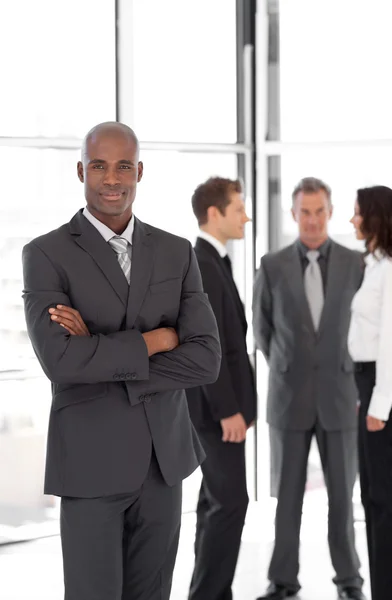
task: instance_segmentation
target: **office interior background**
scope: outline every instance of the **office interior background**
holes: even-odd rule
[[[21,249],[27,241],[69,220],[83,204],[83,191],[75,172],[82,138],[95,123],[119,119],[134,128],[140,140],[145,172],[138,190],[135,212],[140,219],[194,241],[198,229],[189,203],[195,186],[210,176],[240,177],[244,182],[246,207],[253,220],[247,227],[245,241],[231,244],[235,275],[251,323],[251,298],[254,271],[263,253],[289,243],[297,233],[290,214],[291,190],[303,176],[318,176],[332,186],[334,210],[330,233],[339,242],[357,248],[350,222],[357,187],[378,184],[392,185],[392,85],[390,75],[392,5],[389,0],[157,0],[71,0],[61,4],[51,0],[0,1],[0,79],[2,86],[0,105],[0,157],[2,180],[0,203],[0,544],[58,534],[58,500],[42,494],[46,428],[51,399],[49,384],[36,361],[25,330],[22,300]],[[267,368],[255,349],[250,327],[248,345],[257,365],[260,422],[247,439],[248,490],[261,522],[274,513],[269,491],[268,433],[264,421]],[[194,512],[200,478],[198,471],[185,482],[183,512]],[[316,455],[312,455],[309,477],[309,494],[323,486]]]

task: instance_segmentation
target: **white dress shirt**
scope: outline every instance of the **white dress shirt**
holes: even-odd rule
[[[87,207],[83,211],[84,217],[95,227],[105,240],[107,242],[114,237],[118,235],[114,232],[108,227],[91,214]],[[133,236],[135,219],[133,214],[125,230],[120,236],[121,237],[127,240],[129,244],[128,249],[128,253],[130,260],[132,257],[132,242]]]
[[[368,414],[383,421],[387,421],[392,407],[392,259],[378,253],[367,255],[364,279],[361,287],[353,299],[351,320],[348,343],[351,356],[355,362],[376,362],[376,382],[369,407]]]
[[[221,257],[222,258],[224,258],[228,253],[226,248],[224,244],[210,234],[202,230],[199,230],[198,237],[199,237],[210,243],[217,251]]]

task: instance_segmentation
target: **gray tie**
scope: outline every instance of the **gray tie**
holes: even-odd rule
[[[128,242],[126,239],[119,236],[113,236],[109,241],[110,245],[117,254],[118,261],[120,265],[129,284],[130,282],[131,265],[131,261],[128,252]]]
[[[318,261],[320,255],[319,251],[312,250],[307,252],[307,256],[309,263],[305,269],[304,282],[305,291],[311,314],[315,330],[316,332],[318,330],[324,302],[324,294],[322,276],[320,267]]]

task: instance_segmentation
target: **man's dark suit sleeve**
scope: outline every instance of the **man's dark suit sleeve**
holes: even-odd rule
[[[150,358],[149,381],[132,382],[132,388],[139,393],[152,393],[169,390],[184,389],[214,382],[218,376],[221,359],[221,351],[216,320],[207,296],[203,291],[201,276],[196,257],[191,245],[189,243],[189,260],[182,286],[182,294],[178,319],[176,325],[176,330],[179,337],[180,344],[176,349],[166,353],[156,354]]]
[[[107,335],[72,336],[58,324],[51,321],[48,309],[59,304],[72,306],[65,290],[61,275],[52,263],[49,257],[35,243],[29,243],[23,250],[24,291],[23,295],[27,328],[34,350],[45,373],[52,382],[61,384],[68,383],[72,384],[116,381],[118,372],[129,372],[131,380],[149,379],[149,359],[146,345],[140,332],[136,330],[122,331]]]
[[[221,343],[222,353],[222,357],[221,366],[218,378],[215,382],[207,386],[204,390],[206,399],[209,405],[212,416],[217,421],[234,415],[240,412],[240,408],[237,401],[233,387],[232,379],[229,366],[227,360],[227,337],[226,332],[230,327],[224,305],[225,299],[223,283],[221,280],[221,275],[213,265],[206,261],[200,260],[199,265],[202,277],[204,290],[207,294],[216,318]]]
[[[261,259],[260,268],[255,277],[253,295],[253,331],[257,346],[263,353],[267,361],[269,360],[270,348],[270,343],[273,329],[272,310],[272,297],[268,278],[263,259]]]

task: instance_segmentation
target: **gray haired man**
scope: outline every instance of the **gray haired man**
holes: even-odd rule
[[[254,317],[253,324],[256,341],[270,367],[267,407],[267,419],[270,429],[273,493],[278,499],[275,526],[275,544],[268,574],[270,585],[265,595],[258,599],[282,600],[297,593],[300,588],[298,579],[300,527],[309,453],[312,437],[316,437],[329,498],[329,545],[339,599],[364,600],[354,537],[352,495],[356,474],[356,392],[352,362],[348,354],[347,343],[351,301],[361,283],[363,270],[361,255],[337,244],[328,237],[328,224],[332,214],[331,192],[326,184],[316,178],[304,178],[293,191],[292,214],[298,225],[299,235],[295,243],[279,251],[263,256],[255,281],[253,305]]]

